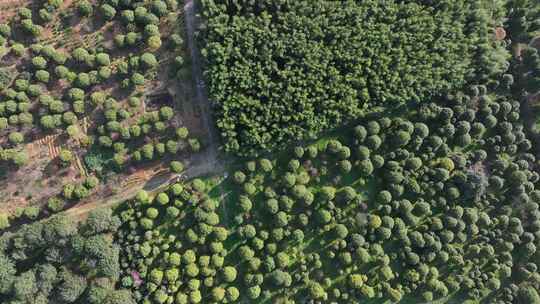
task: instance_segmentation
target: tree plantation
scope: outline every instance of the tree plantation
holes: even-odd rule
[[[0,304],[217,304],[221,303],[284,304],[431,303],[444,304],[540,304],[540,4],[531,0],[356,1],[262,0],[123,0],[25,1],[0,5]]]
[[[11,18],[0,19],[0,56],[6,80],[0,93],[0,132],[5,140],[0,141],[0,165],[5,179],[16,183],[18,189],[1,193],[13,201],[22,200],[21,207],[6,207],[13,223],[23,221],[28,207],[37,210],[30,218],[43,217],[70,207],[85,199],[108,200],[107,192],[121,191],[113,188],[128,186],[139,188],[156,172],[170,171],[171,175],[182,172],[191,155],[201,151],[200,131],[187,129],[197,125],[193,123],[189,124],[179,109],[189,102],[189,77],[184,76],[186,48],[183,38],[183,18],[178,1],[76,1],[68,3],[63,1],[39,1],[40,11],[33,11],[32,3],[18,9]],[[31,36],[20,31],[31,31]]]

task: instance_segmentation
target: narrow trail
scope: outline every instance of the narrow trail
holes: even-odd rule
[[[130,197],[135,196],[140,189],[137,187],[133,187],[137,189],[130,189],[116,195],[112,196],[105,200],[101,200],[93,201],[89,203],[84,203],[79,206],[75,206],[66,210],[64,214],[77,217],[82,216],[96,208],[107,208],[112,207],[117,204]]]
[[[152,195],[155,195],[166,188],[172,180],[169,175],[140,185],[136,185],[123,190],[118,193],[103,199],[93,200],[89,202],[82,202],[66,210],[65,214],[78,217],[83,216],[87,213],[96,208],[104,208],[113,207],[117,204],[134,197],[140,190],[144,190],[148,192]]]

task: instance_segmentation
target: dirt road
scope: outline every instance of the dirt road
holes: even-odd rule
[[[197,47],[197,42],[195,38],[195,31],[197,24],[193,0],[185,0],[184,12],[187,35],[187,41],[190,53],[192,68],[192,73],[195,92],[194,100],[200,108],[201,112],[201,118],[208,137],[207,145],[202,153],[199,153],[194,160],[194,167],[186,173],[190,178],[201,174],[214,173],[223,171],[223,165],[218,158],[218,137],[217,130],[213,122],[212,107],[207,95],[206,88],[202,75],[202,71],[200,53]]]

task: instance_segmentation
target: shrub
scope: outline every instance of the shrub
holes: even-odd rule
[[[154,51],[160,48],[162,43],[161,40],[162,39],[158,36],[150,36],[147,40],[147,44],[149,49]]]
[[[50,21],[54,18],[53,17],[46,9],[40,9],[38,13],[39,13],[40,20],[45,23]]]
[[[90,95],[90,100],[94,106],[98,106],[103,104],[105,101],[107,97],[105,94],[105,93],[98,91],[94,92]]]
[[[80,0],[82,1],[78,2],[77,8],[78,12],[81,16],[90,16],[93,12],[93,7],[91,3],[86,0]]]
[[[24,46],[22,44],[18,43],[17,43],[13,45],[12,44],[11,50],[14,54],[18,56],[22,56],[24,54],[25,50]]]
[[[158,63],[154,55],[150,53],[143,53],[145,54],[141,55],[140,60],[143,68],[146,69],[150,69],[156,67]]]
[[[79,73],[75,81],[75,85],[82,88],[86,88],[90,86],[91,84],[91,82],[90,75],[86,73]]]
[[[100,10],[104,18],[109,21],[111,20],[115,17],[116,13],[116,9],[110,5],[108,4],[104,4],[100,6]]]
[[[106,66],[110,65],[110,59],[108,54],[104,53],[98,53],[95,58],[97,64],[102,66]]]
[[[229,283],[234,282],[237,276],[237,272],[235,268],[230,266],[226,266],[228,267],[223,268],[223,277],[224,281]]]
[[[0,230],[6,229],[6,228],[10,227],[10,223],[9,220],[8,215],[4,213],[0,213]]]
[[[29,206],[24,208],[24,216],[31,220],[35,220],[39,216],[40,208],[37,206]]]
[[[48,83],[50,78],[49,72],[48,72],[44,70],[38,70],[37,72],[36,70],[35,76],[37,80],[44,83]]]
[[[9,134],[8,138],[9,142],[16,145],[21,143],[24,141],[24,137],[22,133],[18,132],[13,132]]]
[[[131,77],[130,79],[132,84],[135,86],[140,86],[144,84],[145,83],[145,79],[143,75],[139,73],[134,73]]]
[[[28,163],[29,159],[29,158],[26,152],[24,151],[19,151],[21,152],[17,152],[14,154],[12,159],[14,164],[19,167],[24,165]]]
[[[143,190],[142,190],[137,193],[136,198],[137,201],[143,204],[149,204],[151,201],[147,192]]]
[[[81,63],[86,62],[88,57],[90,56],[90,55],[86,49],[80,47],[75,49],[72,52],[72,57],[77,61]]]
[[[32,65],[33,65],[35,69],[45,69],[47,65],[47,61],[43,57],[39,56],[37,57],[32,58]]]
[[[167,194],[162,192],[157,195],[156,200],[159,204],[164,205],[168,204],[170,200]]]
[[[0,26],[0,35],[7,38],[11,36],[11,27],[7,24],[1,23]]]
[[[165,107],[160,108],[159,114],[163,120],[169,120],[174,116],[174,112],[172,108],[167,106],[163,106]]]
[[[0,130],[4,130],[5,129],[9,126],[8,121],[6,118],[2,117],[0,117]]]
[[[175,173],[181,173],[184,169],[184,165],[179,161],[172,161],[170,164],[171,171]]]
[[[73,155],[71,151],[63,149],[63,150],[60,151],[59,155],[59,159],[65,164],[69,164],[73,159]]]
[[[181,127],[176,129],[176,134],[179,139],[187,139],[189,132],[187,128],[185,127]]]
[[[60,65],[60,66],[55,67],[55,75],[61,79],[65,79],[67,76],[69,72],[69,70],[64,66]]]
[[[182,46],[184,42],[182,38],[179,34],[173,34],[169,36],[169,39],[172,47],[175,48]],[[175,63],[176,62],[176,58],[178,58],[177,56],[175,59]],[[180,57],[182,60],[183,62],[183,59],[184,58]],[[182,64],[178,65],[181,66],[182,66]]]

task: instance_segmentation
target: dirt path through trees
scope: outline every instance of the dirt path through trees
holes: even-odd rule
[[[194,162],[201,168],[192,168],[193,174],[189,172],[185,174],[191,177],[198,175],[193,173],[202,173],[219,172],[223,170],[223,165],[218,159],[218,135],[213,121],[212,108],[206,92],[206,86],[203,79],[200,55],[195,38],[196,19],[195,18],[195,5],[192,0],[186,0],[184,6],[185,22],[187,34],[187,41],[190,52],[192,68],[192,74],[195,91],[194,102],[200,107],[201,113],[201,118],[208,137],[207,145],[202,153],[195,157],[202,157]]]
[[[172,174],[167,174],[154,177],[148,181],[142,184],[138,184],[122,189],[118,192],[100,199],[89,199],[76,205],[70,209],[66,210],[66,214],[78,217],[82,219],[87,213],[96,208],[104,208],[113,207],[118,204],[135,196],[140,190],[144,190],[148,192],[153,196],[166,188],[172,180]]]

